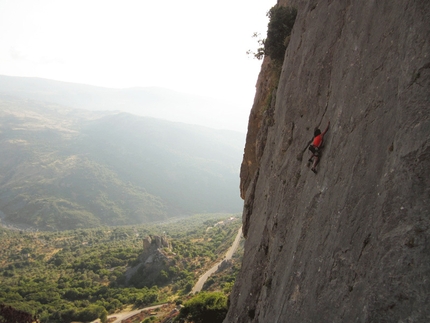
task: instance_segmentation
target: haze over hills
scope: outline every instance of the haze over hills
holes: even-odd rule
[[[241,119],[240,113],[233,105],[211,98],[182,93],[163,88],[154,87],[115,89],[79,84],[37,78],[17,77],[0,75],[0,95],[4,95],[50,103],[58,104],[63,106],[94,111],[120,111],[142,116],[146,116],[191,124],[201,125],[218,129],[228,129],[245,133],[247,120],[237,121]]]
[[[239,212],[242,204],[238,191],[240,162],[243,150],[243,135],[237,132],[224,131],[111,111],[89,111],[65,107],[57,103],[48,103],[31,99],[13,97],[10,92],[8,96],[0,96],[0,147],[2,154],[0,161],[0,215],[4,223],[29,226],[44,229],[70,229],[89,226],[130,224],[167,219],[168,217],[207,212]]]

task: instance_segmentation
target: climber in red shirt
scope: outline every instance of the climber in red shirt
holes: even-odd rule
[[[330,120],[325,130],[321,133],[320,129],[317,128],[314,132],[314,136],[312,144],[309,147],[309,149],[312,153],[312,155],[308,162],[309,162],[309,164],[313,162],[313,164],[311,170],[316,174],[317,172],[315,167],[316,167],[318,163],[321,156],[321,151],[323,144],[323,138],[327,131],[328,131],[330,124]]]

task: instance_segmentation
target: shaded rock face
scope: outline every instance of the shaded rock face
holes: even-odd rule
[[[242,268],[230,298],[230,307],[225,322],[430,322],[430,44],[430,1],[328,1],[280,1],[298,8],[298,14],[287,50],[270,122],[256,101],[251,113],[242,171],[241,193],[245,200],[243,217],[246,240]],[[323,155],[316,175],[305,165],[311,153],[306,148],[316,126],[324,129],[330,119],[331,127],[326,135]],[[263,70],[257,83],[257,95],[266,81]]]
[[[150,254],[154,252],[155,250],[165,248],[171,249],[171,244],[165,236],[150,235],[143,239],[143,252],[141,257],[145,257],[146,254]]]
[[[227,268],[231,268],[233,264],[233,261],[230,259],[226,260],[226,259],[222,261],[218,267],[217,271],[215,272],[218,273],[219,273],[227,269]]]
[[[170,259],[163,250],[166,249],[171,250],[171,242],[164,236],[151,235],[143,239],[143,249],[142,253],[138,256],[139,263],[132,267],[128,268],[125,274],[127,283],[138,271],[144,272],[145,280],[149,282],[154,281],[159,276],[160,272],[168,267],[170,263]]]

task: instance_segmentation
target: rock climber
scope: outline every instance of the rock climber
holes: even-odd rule
[[[308,160],[309,164],[308,165],[312,164],[312,168],[311,169],[315,174],[317,173],[316,168],[317,165],[321,156],[321,151],[323,144],[323,138],[327,131],[328,131],[330,124],[330,120],[325,130],[321,134],[321,130],[317,128],[314,132],[314,137],[312,143],[309,147],[309,149],[312,153],[312,157]]]

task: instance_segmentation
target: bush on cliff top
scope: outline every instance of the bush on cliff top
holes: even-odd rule
[[[291,7],[287,7],[275,5],[266,13],[269,19],[267,34],[267,38],[262,40],[258,40],[259,45],[263,47],[258,48],[256,53],[253,53],[255,58],[261,59],[265,56],[269,56],[273,60],[283,62],[285,51],[288,45],[290,36],[297,14],[297,9]],[[255,32],[254,37],[259,36]],[[247,52],[251,54],[251,51]]]

